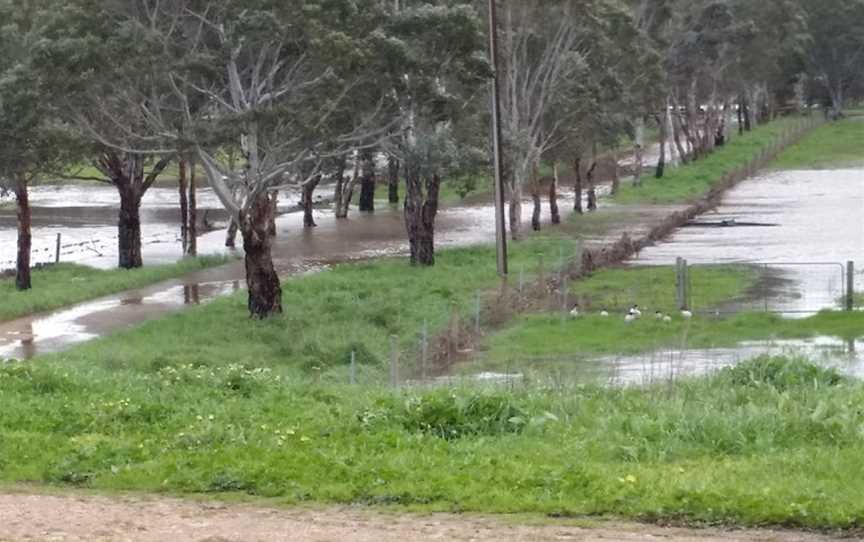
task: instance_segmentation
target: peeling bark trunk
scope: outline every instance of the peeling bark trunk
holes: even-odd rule
[[[404,203],[404,219],[409,240],[410,254],[410,261],[412,266],[433,266],[435,262],[435,252],[434,237],[439,195],[441,180],[437,174],[426,179],[425,184],[421,178],[419,170],[415,168],[409,168],[406,172],[406,193]]]
[[[301,202],[304,214],[303,224],[305,228],[311,228],[318,227],[314,220],[313,211],[313,206],[314,202],[313,198],[315,190],[321,181],[321,175],[318,175],[303,185],[302,189]]]
[[[344,181],[344,171],[346,167],[346,162],[343,158],[338,168],[337,188],[335,208],[336,219],[342,219],[347,218],[350,205],[353,195],[354,189],[359,179],[360,169],[359,160],[355,160],[354,168],[352,177],[347,184]]]
[[[549,189],[549,201],[551,221],[552,225],[557,225],[561,223],[561,219],[558,201],[559,172],[557,161],[553,166],[553,177]]]
[[[639,117],[636,122],[635,131],[634,151],[635,157],[635,166],[633,184],[635,186],[641,186],[642,175],[644,166],[644,134],[645,122],[643,117]],[[591,207],[589,202],[589,210],[593,210]],[[593,183],[592,181],[591,186],[593,191]]]
[[[388,159],[388,201],[392,204],[399,204],[399,177],[400,165],[399,160],[392,156]]]
[[[575,174],[574,195],[574,212],[578,214],[583,214],[583,186],[581,168],[581,158],[576,158],[573,165]]]
[[[674,142],[681,164],[687,164],[689,161],[689,156],[685,147],[681,141],[681,129],[680,112],[676,109],[676,113],[671,117],[672,123],[673,142]]]
[[[245,256],[246,279],[248,290],[248,309],[252,318],[263,319],[282,313],[282,293],[280,281],[273,264],[271,248],[273,238],[270,233],[270,226],[273,221],[273,204],[268,194],[261,194],[246,213],[241,214],[242,233]]]
[[[373,153],[367,151],[362,154],[362,177],[360,182],[361,188],[359,203],[359,211],[373,213],[375,209],[374,203],[376,183],[374,157]]]
[[[31,212],[27,180],[21,173],[17,174],[15,189],[17,212],[18,235],[17,240],[16,285],[16,289],[21,291],[32,289],[31,272],[31,247],[32,243],[31,224]]]
[[[181,241],[183,254],[187,254],[189,236],[188,219],[189,213],[188,198],[187,189],[188,191],[187,172],[187,160],[181,159],[178,164],[179,170],[179,196],[181,227]]]
[[[596,158],[588,170],[586,176],[588,187],[588,195],[587,208],[590,213],[597,210],[597,199],[596,188],[594,180],[594,175],[597,165]]]
[[[141,249],[141,232],[140,209],[141,196],[131,189],[120,190],[121,203],[118,224],[119,248],[119,267],[126,269],[141,268],[143,264]]]
[[[198,233],[197,210],[197,190],[196,167],[195,161],[191,161],[189,165],[189,189],[188,206],[188,241],[186,254],[193,257],[197,256],[197,239]]]

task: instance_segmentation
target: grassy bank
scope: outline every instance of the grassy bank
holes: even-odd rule
[[[797,144],[789,147],[778,157],[773,166],[779,169],[826,169],[850,167],[859,167],[864,165],[864,118],[853,118],[825,124],[810,134]]]
[[[507,391],[472,388],[396,392],[309,384],[286,377],[279,367],[254,369],[237,365],[219,366],[167,364],[141,372],[77,364],[18,364],[0,368],[0,481],[32,482],[100,489],[180,493],[236,493],[275,498],[284,503],[344,503],[406,506],[410,509],[533,513],[560,516],[605,515],[645,520],[841,529],[861,528],[864,516],[860,495],[864,474],[860,458],[864,450],[864,386],[801,362],[767,360],[742,365],[713,377],[642,389],[567,388],[555,391],[526,385]]]
[[[298,375],[321,374],[325,381],[331,373],[343,378],[350,351],[357,351],[360,362],[371,372],[380,372],[389,356],[391,336],[397,336],[405,349],[415,349],[424,319],[432,331],[445,328],[454,308],[471,308],[476,292],[493,288],[498,284],[493,247],[480,247],[440,251],[434,268],[411,268],[403,258],[342,265],[317,274],[287,279],[283,283],[285,314],[262,322],[248,319],[245,291],[156,321],[149,322],[136,329],[73,348],[56,356],[68,363],[93,364],[147,370],[155,364],[187,364],[221,366],[238,363],[256,367],[279,366]],[[572,253],[574,241],[556,236],[536,236],[513,247],[511,263],[517,268],[523,267],[530,272],[542,254],[548,262],[566,250]]]
[[[674,203],[691,201],[706,194],[717,181],[732,171],[745,165],[764,149],[769,147],[786,131],[796,126],[802,120],[798,118],[784,118],[756,128],[751,132],[733,139],[723,147],[719,147],[710,155],[695,162],[668,170],[662,179],[647,176],[638,188],[629,183],[622,185],[621,189],[614,199],[618,204],[649,203]]]
[[[33,290],[20,292],[15,289],[14,278],[0,279],[0,322],[31,314],[52,310],[90,299],[144,286],[186,274],[198,270],[227,263],[227,258],[219,256],[183,260],[175,264],[149,267],[133,270],[101,270],[79,265],[65,263],[32,270]]]

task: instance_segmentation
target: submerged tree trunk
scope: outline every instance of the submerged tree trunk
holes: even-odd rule
[[[362,177],[360,182],[361,188],[359,203],[359,211],[364,212],[374,212],[375,209],[374,204],[376,183],[375,172],[374,155],[371,151],[367,151],[362,154]]]
[[[282,293],[280,281],[273,264],[271,248],[273,238],[270,232],[270,226],[273,221],[273,207],[271,197],[266,193],[258,196],[248,211],[241,214],[240,218],[245,256],[246,279],[248,290],[248,309],[252,318],[263,319],[282,312]]]
[[[189,236],[188,219],[189,215],[188,196],[187,192],[188,188],[187,175],[187,161],[181,158],[178,165],[179,169],[179,197],[181,225],[181,242],[183,254],[186,254],[188,249]]]
[[[314,202],[313,198],[315,190],[321,181],[321,175],[317,175],[302,185],[301,204],[304,214],[303,224],[305,228],[311,228],[318,227],[314,220],[313,211],[313,206]]]
[[[19,172],[16,179],[15,190],[17,210],[18,236],[17,240],[16,289],[21,291],[32,289],[31,274],[31,247],[32,243],[31,224],[31,210],[29,202],[29,195],[26,177]]]
[[[553,164],[553,177],[549,189],[549,201],[551,222],[553,225],[557,225],[561,223],[561,218],[558,203],[559,168],[557,162]]]
[[[668,135],[667,129],[666,116],[656,115],[655,119],[658,125],[659,133],[659,138],[660,152],[655,174],[655,177],[659,179],[664,176],[666,164],[666,154]]]
[[[441,180],[437,174],[427,178],[424,183],[418,167],[406,168],[406,193],[404,203],[404,219],[409,241],[411,266],[433,266],[435,262],[435,252],[434,237],[439,195]]]
[[[196,257],[198,252],[197,247],[198,226],[197,217],[197,191],[196,164],[194,160],[189,162],[189,172],[188,223],[188,241],[186,255]]]
[[[581,157],[574,158],[574,171],[575,175],[574,192],[574,212],[578,214],[583,214],[583,186],[581,168]]]
[[[533,206],[531,223],[533,231],[541,231],[541,207],[542,203],[541,200],[539,183],[534,183],[531,188],[532,206]]]
[[[400,165],[399,160],[392,156],[390,156],[388,162],[388,201],[392,204],[399,204],[399,177]]]
[[[347,184],[344,180],[344,171],[346,167],[346,160],[342,158],[337,168],[337,178],[335,200],[335,214],[337,219],[342,219],[347,218],[350,205],[355,187],[359,179],[359,160],[355,160],[354,168],[352,177]]]
[[[591,166],[588,170],[586,176],[588,187],[588,195],[587,208],[589,212],[595,211],[597,208],[597,199],[596,188],[594,180],[594,175],[597,165],[596,156]]]
[[[126,269],[139,268],[143,266],[142,252],[140,210],[141,196],[132,189],[120,190],[121,203],[118,223],[119,247],[119,267]]]

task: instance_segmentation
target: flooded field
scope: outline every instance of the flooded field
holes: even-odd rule
[[[848,261],[856,261],[856,289],[864,288],[864,222],[861,218],[864,207],[864,169],[844,169],[823,171],[787,171],[768,173],[743,182],[729,191],[716,211],[698,218],[697,225],[680,229],[666,241],[644,250],[634,262],[643,265],[671,265],[677,257],[686,258],[691,265],[736,263],[753,264],[762,267],[779,279],[754,292],[751,306],[743,308],[805,314],[828,308],[836,308],[844,291],[843,265]],[[694,301],[698,302],[699,291],[693,291]]]

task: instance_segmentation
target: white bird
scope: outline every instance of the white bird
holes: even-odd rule
[[[577,304],[570,312],[570,317],[573,318],[578,318],[580,315],[579,308]]]
[[[672,321],[672,317],[667,315],[663,317],[663,321],[666,323],[671,323]]]
[[[642,314],[643,313],[639,310],[638,305],[635,305],[630,309],[628,314],[632,316],[636,319],[637,319],[641,318]]]
[[[693,315],[693,313],[689,310],[682,310],[681,313],[682,317],[687,320],[692,319]]]
[[[655,319],[657,320],[661,320],[664,318],[664,314],[660,311],[659,310],[655,312]]]
[[[634,315],[629,313],[624,317],[625,323],[629,323],[628,324],[633,322],[638,318]]]
[[[609,316],[609,312],[605,309],[601,311],[600,314],[601,317],[607,317]]]

